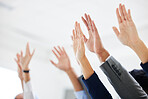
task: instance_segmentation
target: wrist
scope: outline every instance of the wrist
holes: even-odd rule
[[[131,48],[137,47],[140,42],[141,44],[142,40],[139,38],[135,39],[137,40],[131,41],[130,42],[127,46],[129,46]]]
[[[105,62],[106,60],[110,55],[108,51],[106,50],[104,50],[104,51],[100,53],[96,53],[96,54],[98,57],[100,61],[101,62]]]
[[[64,72],[67,73],[68,75],[71,74],[73,72],[73,68],[71,68],[66,71]]]
[[[140,46],[143,42],[143,41],[139,39],[135,41],[128,45],[130,48],[134,50],[135,49],[138,47],[140,47]]]
[[[29,71],[30,70],[29,67],[25,67],[24,69],[23,67],[23,71]]]
[[[87,59],[85,55],[84,57],[79,60],[78,60],[80,64],[83,64],[86,60]]]
[[[78,63],[79,63],[83,62],[86,58],[85,54],[84,56],[78,59]]]

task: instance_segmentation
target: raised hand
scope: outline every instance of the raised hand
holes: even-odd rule
[[[83,34],[81,30],[80,23],[78,23],[76,22],[77,25],[75,25],[75,30],[73,30],[73,34],[72,38],[73,42],[73,47],[75,55],[78,61],[80,61],[84,56],[85,58],[85,49],[84,42],[84,38]]]
[[[113,27],[113,29],[116,35],[121,42],[121,43],[130,47],[134,44],[136,44],[137,41],[139,41],[139,38],[136,27],[133,21],[131,16],[130,9],[128,9],[128,14],[125,8],[125,5],[120,4],[119,6],[119,10],[117,7],[116,12],[116,13],[119,25],[119,30],[115,27]],[[120,10],[120,14],[119,12]]]
[[[57,64],[51,60],[50,61],[53,65],[61,70],[66,71],[64,72],[69,72],[67,71],[71,70],[71,66],[69,58],[64,48],[62,46],[62,48],[58,46],[58,48],[54,47],[54,51],[53,49],[52,51],[58,60],[58,63]]]
[[[29,70],[29,64],[31,60],[33,55],[34,55],[35,50],[31,53],[30,54],[29,43],[27,43],[26,48],[26,52],[25,56],[23,56],[23,52],[21,50],[20,61],[20,65],[21,65],[23,70]]]
[[[102,61],[106,61],[105,60],[109,55],[109,54],[105,48],[104,48],[99,35],[98,32],[98,31],[95,25],[94,21],[92,21],[92,18],[91,20],[90,15],[85,14],[85,19],[83,16],[82,19],[88,30],[89,35],[89,39],[87,39],[84,35],[84,41],[86,44],[86,45],[90,51],[95,53],[100,57],[98,58]]]
[[[17,60],[16,58],[15,60],[18,66],[18,75],[21,81],[23,81],[24,80],[22,68],[20,64],[20,58],[21,58],[19,54],[15,55],[17,56]]]

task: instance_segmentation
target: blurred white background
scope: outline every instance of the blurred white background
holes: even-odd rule
[[[0,99],[10,99],[14,98],[17,94],[22,92],[21,88],[21,84],[18,77],[16,70],[17,70],[17,66],[14,60],[17,52],[24,51],[27,43],[29,41],[31,50],[36,49],[36,51],[34,55],[30,65],[31,71],[31,80],[34,91],[40,99],[64,99],[66,89],[73,89],[72,85],[67,75],[63,72],[54,67],[49,61],[49,59],[57,60],[53,54],[52,55],[51,49],[55,46],[59,45],[64,46],[71,60],[71,64],[79,75],[81,74],[80,68],[76,62],[73,52],[71,38],[72,30],[74,27],[74,22],[77,21],[81,24],[83,32],[88,36],[87,30],[80,17],[86,13],[90,14],[92,18],[95,22],[105,48],[109,51],[112,56],[113,56],[129,71],[135,68],[139,68],[140,61],[134,52],[127,47],[123,46],[118,40],[115,35],[112,29],[112,26],[118,26],[115,10],[121,2],[127,6],[125,7],[131,9],[133,19],[137,27],[139,34],[140,38],[148,45],[148,39],[147,41],[148,33],[148,0],[85,0],[0,0],[0,80]],[[90,62],[94,69],[98,74],[100,78],[105,85],[108,89],[115,99],[119,98],[116,93],[109,83],[105,76],[99,67],[100,63],[95,55],[86,50],[87,57],[88,57]]]

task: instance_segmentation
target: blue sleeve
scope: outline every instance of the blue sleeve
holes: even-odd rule
[[[140,63],[142,64],[140,64],[144,71],[148,74],[148,62],[144,64]]]
[[[84,90],[79,91],[75,92],[76,99],[88,99],[88,98]]]
[[[112,96],[111,95],[102,83],[95,72],[93,72],[95,73],[91,75],[91,77],[86,80],[85,80],[83,76],[82,80],[88,91],[88,92],[90,95],[92,99],[112,99]]]

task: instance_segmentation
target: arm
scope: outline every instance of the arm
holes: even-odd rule
[[[118,61],[111,56],[105,61],[107,62],[105,62],[100,66],[102,70],[108,78],[110,83],[111,83],[114,88],[118,94],[122,99],[147,99],[148,97],[144,90],[142,88],[139,84],[128,72]],[[128,89],[128,93],[127,91]]]
[[[20,56],[19,59],[20,60],[19,64],[21,67],[23,72],[24,84],[23,83],[24,87],[24,98],[27,99],[34,99],[34,94],[33,96],[32,88],[30,80],[29,68],[29,64],[33,55],[35,51],[35,49],[32,54],[30,53],[29,44],[28,42],[27,44],[26,49],[26,53],[24,57],[23,54],[22,50],[21,53],[19,56]],[[25,72],[26,71],[28,72]]]
[[[100,80],[92,68],[86,56],[85,55],[85,51],[83,34],[80,27],[80,24],[76,22],[75,29],[74,31],[73,29],[73,37],[72,35],[73,43],[73,47],[76,58],[79,63],[81,67],[84,78],[82,79],[92,99],[112,99],[111,95],[110,94]]]
[[[73,45],[74,53],[79,64],[80,64],[83,74],[84,78],[87,79],[94,73],[94,70],[92,68],[85,55],[85,50],[83,38],[83,34],[80,27],[80,24],[76,22],[75,25],[75,30],[73,30],[73,36],[72,37],[73,41]]]
[[[129,98],[127,99],[134,97],[143,97],[146,98],[146,94],[145,93],[141,88],[140,86],[131,76],[124,68],[122,68],[120,64],[111,57],[109,57],[109,53],[105,50],[101,42],[101,40],[98,33],[97,29],[94,23],[91,19],[90,16],[85,14],[85,20],[82,16],[82,19],[86,26],[89,32],[92,36],[91,38],[89,35],[89,38],[86,43],[87,46],[89,50],[95,53],[96,53],[97,56],[100,57],[101,60],[99,61],[104,62],[102,66],[101,64],[101,68],[106,75],[109,79],[114,88],[120,96],[122,98]],[[126,91],[127,89],[130,90],[129,93],[130,91],[129,95]],[[134,92],[138,93],[137,94],[137,96],[136,95],[134,96]],[[90,41],[92,41],[92,44],[89,44]],[[107,62],[106,59],[109,58],[109,59]],[[130,85],[128,84],[126,83],[130,83]]]
[[[74,70],[71,66],[69,58],[64,48],[62,47],[61,49],[58,45],[58,48],[54,47],[54,51],[53,49],[52,51],[58,60],[58,63],[57,64],[51,60],[50,61],[54,66],[63,71],[66,73],[71,81],[75,91],[77,91],[75,93],[78,99],[81,99],[80,97],[82,94],[82,99],[84,98],[86,98],[87,97],[84,92],[82,92],[82,93],[81,95],[81,91],[84,91],[83,90],[82,86],[79,81],[77,76]],[[77,94],[80,93],[80,95]]]
[[[100,61],[101,62],[105,62],[105,61],[110,55],[107,50],[103,47],[103,45],[101,41],[101,39],[98,33],[98,31],[95,25],[94,21],[92,21],[92,18],[91,20],[90,15],[85,14],[85,18],[83,17],[82,16],[82,20],[86,26],[88,31],[89,36],[88,40],[83,34],[84,40],[84,41],[86,45],[89,50],[90,51],[96,54],[98,57]]]
[[[16,58],[15,60],[18,66],[18,75],[21,81],[22,89],[24,90],[23,80],[24,82],[24,80],[22,68],[20,65],[20,55],[19,54],[15,55],[17,56],[17,60]]]
[[[131,16],[130,9],[129,9],[127,14],[125,7],[125,6],[120,4],[119,7],[119,9],[117,8],[116,12],[119,25],[119,30],[115,27],[113,27],[113,29],[117,37],[120,41],[123,44],[131,48],[138,56],[139,57],[143,64],[147,62],[148,62],[148,49],[141,39],[139,38],[137,30],[135,25],[133,21]],[[120,10],[120,15],[119,13]],[[119,31],[120,29],[120,33]]]

